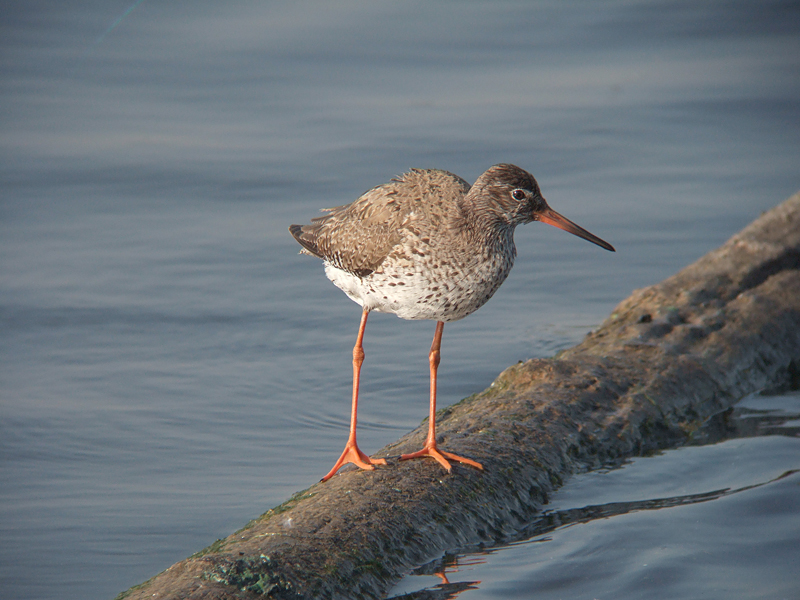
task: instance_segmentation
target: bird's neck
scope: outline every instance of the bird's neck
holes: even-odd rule
[[[459,201],[458,208],[453,220],[453,225],[458,234],[465,237],[468,243],[475,245],[505,247],[509,245],[513,246],[513,236],[515,224],[509,222],[507,216],[497,211],[496,208],[473,197],[468,194]]]

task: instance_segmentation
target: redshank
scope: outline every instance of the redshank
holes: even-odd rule
[[[452,460],[483,469],[477,461],[437,449],[435,420],[437,376],[444,323],[463,319],[487,302],[507,277],[517,256],[513,236],[516,225],[538,221],[557,227],[613,252],[615,248],[548,207],[532,174],[512,164],[497,164],[482,174],[471,188],[462,178],[444,170],[413,170],[388,183],[375,187],[350,204],[329,209],[326,215],[313,219],[310,225],[292,225],[288,228],[305,253],[323,259],[326,276],[363,309],[353,354],[353,382],[350,433],[343,453],[323,481],[330,479],[343,464],[352,463],[369,471],[386,459],[371,459],[357,447],[356,431],[360,371],[365,355],[361,344],[370,311],[393,313],[406,320],[429,319],[437,322],[430,354],[430,414],[427,440],[420,451],[402,455],[401,460],[431,456],[450,472]]]

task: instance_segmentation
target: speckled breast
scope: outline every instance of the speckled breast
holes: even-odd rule
[[[327,263],[325,267],[327,277],[352,299],[366,309],[378,312],[392,313],[404,319],[415,320],[429,319],[448,322],[458,320],[472,313],[488,301],[508,276],[516,253],[513,244],[503,252],[483,251],[466,256],[462,253],[442,251],[427,253],[419,251],[407,252],[402,248],[395,249],[372,274],[362,277],[343,271]]]

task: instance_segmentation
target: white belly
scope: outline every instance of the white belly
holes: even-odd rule
[[[438,320],[447,322],[461,319],[475,311],[488,301],[506,278],[513,264],[513,254],[511,260],[500,257],[485,257],[449,271],[445,268],[437,271],[424,266],[407,264],[386,267],[362,278],[337,268],[326,262],[325,269],[327,277],[349,297],[367,310],[395,314],[401,318],[409,320]]]

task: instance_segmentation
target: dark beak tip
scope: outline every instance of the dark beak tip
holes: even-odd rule
[[[565,217],[548,206],[545,206],[542,210],[535,212],[534,219],[549,225],[553,226],[592,243],[611,252],[617,252],[612,245],[591,233]]]

